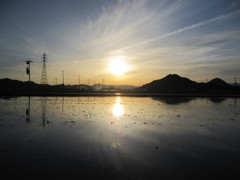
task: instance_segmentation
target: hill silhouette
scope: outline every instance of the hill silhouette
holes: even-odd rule
[[[230,85],[221,79],[220,78],[216,78],[212,80],[207,83],[209,86],[215,87],[219,88],[217,87],[225,87],[226,88],[232,86]]]
[[[218,94],[233,95],[240,95],[240,87],[230,85],[221,79],[220,78],[216,78],[212,80],[207,83],[199,83],[191,80],[185,77],[182,77],[176,74],[170,74],[165,77],[161,79],[156,80],[136,88],[133,86],[127,86],[135,89],[127,89],[129,90],[121,89],[115,89],[114,91],[110,88],[102,87],[102,92],[107,93],[113,92],[138,93],[144,94],[151,93],[181,95],[191,94],[195,95],[199,94],[200,95],[213,95]],[[83,84],[79,85],[68,85],[64,86],[63,84],[57,85],[44,85],[26,81],[26,82],[4,78],[6,79],[0,79],[0,95],[9,94],[33,94],[45,95],[49,94],[56,95],[86,92],[93,92],[97,89],[94,90],[94,86],[88,86]],[[97,85],[98,91],[101,91],[99,85]]]
[[[23,82],[18,80],[14,80],[7,78],[3,78],[5,79],[0,79],[0,91],[14,91],[16,90],[23,91],[29,88],[30,86],[32,90],[33,89],[34,89],[38,87],[39,85],[31,81],[30,82],[26,81],[28,82]]]
[[[40,84],[35,83],[31,81],[21,82],[23,81],[8,79],[10,78],[6,78],[4,79],[0,79],[0,92],[3,93],[22,93],[20,92],[27,93],[34,93],[39,92],[37,93],[54,92],[58,92],[62,93],[67,92],[74,92],[85,91],[87,90],[92,91],[93,89],[89,86],[85,85],[81,85],[80,88],[76,89],[74,85],[73,86],[67,85],[69,86],[65,86],[62,84],[56,85]]]
[[[237,89],[236,88],[230,85],[223,80],[219,78],[216,78],[212,80],[207,83],[199,83],[191,80],[185,77],[182,77],[176,74],[170,74],[165,77],[161,79],[153,81],[142,86],[137,89],[141,91],[154,92],[175,93],[227,93]]]
[[[144,85],[140,88],[146,89],[151,91],[152,90],[172,90],[176,89],[180,90],[191,89],[195,88],[197,85],[197,83],[188,79],[189,78],[180,77],[179,75],[175,74],[170,74],[165,77],[161,79],[153,81],[150,83]]]
[[[109,91],[114,92],[122,90],[124,91],[129,89],[133,89],[137,87],[136,86],[126,85],[104,85],[96,84],[91,86],[83,84],[77,85],[65,85],[61,84],[57,85],[50,85],[46,84],[44,85],[35,83],[31,81],[29,83],[28,81],[24,82],[18,80],[14,80],[7,78],[3,78],[5,79],[0,79],[0,95],[3,94],[27,94],[25,93],[35,94],[52,93],[50,94],[59,93],[71,93],[92,92],[98,91],[111,92]]]

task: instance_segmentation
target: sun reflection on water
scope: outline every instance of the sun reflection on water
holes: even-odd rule
[[[112,112],[114,116],[118,118],[122,116],[124,113],[124,108],[122,104],[121,103],[121,98],[119,97],[117,97],[115,101],[116,102],[113,107]]]
[[[112,148],[115,149],[119,148],[121,145],[121,143],[119,142],[113,142],[111,145]]]

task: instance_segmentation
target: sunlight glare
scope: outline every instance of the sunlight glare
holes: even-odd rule
[[[122,104],[120,104],[121,102],[121,100],[119,96],[116,100],[116,104],[114,104],[112,111],[113,115],[118,118],[122,116],[124,113],[124,108]]]
[[[109,71],[114,74],[119,76],[122,75],[129,70],[129,66],[127,65],[126,58],[125,56],[114,56],[110,58],[110,62]]]

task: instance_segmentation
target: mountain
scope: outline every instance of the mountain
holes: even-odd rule
[[[221,79],[220,78],[216,78],[212,80],[207,83],[209,86],[216,87],[228,87],[232,86],[230,85]]]
[[[137,86],[127,85],[106,85],[96,84],[91,86],[96,90],[98,90],[102,88],[103,89],[113,89],[126,90],[133,89],[137,88]]]
[[[65,88],[66,89],[70,89],[75,90],[73,89],[78,90],[91,90],[92,92],[93,88],[92,87],[87,85],[81,84],[79,85],[65,85],[64,89]]]
[[[79,88],[78,90],[72,89],[68,89],[68,86],[63,86],[62,84],[53,86],[46,84],[47,85],[37,84],[31,81],[29,83],[28,81],[24,82],[16,80],[6,78],[4,79],[0,79],[0,93],[6,94],[10,93],[14,94],[21,93],[36,93],[55,92],[73,92],[81,90]]]
[[[38,94],[55,93],[59,94],[64,93],[70,93],[89,92],[98,91],[111,92],[115,91],[126,92],[138,92],[142,93],[147,92],[151,92],[171,94],[232,94],[240,94],[240,86],[232,86],[227,83],[221,79],[217,78],[212,80],[207,83],[199,83],[191,80],[185,77],[182,77],[176,74],[170,74],[165,77],[151,82],[143,85],[139,87],[135,87],[130,85],[114,85],[116,86],[104,85],[105,86],[97,85],[90,86],[84,85],[62,85],[64,84],[56,85],[47,85],[37,84],[33,82],[24,82],[16,80],[12,80],[7,78],[3,79],[0,79],[0,95],[7,94],[16,94],[20,93],[27,94]]]
[[[13,93],[40,93],[50,92],[63,93],[74,93],[83,92],[104,91],[111,91],[127,90],[136,88],[136,86],[126,85],[105,85],[103,86],[99,84],[96,84],[92,86],[84,85],[85,84],[77,85],[65,85],[61,84],[57,85],[47,85],[37,84],[33,82],[27,82],[29,81],[23,82],[18,80],[14,80],[6,78],[4,79],[0,79],[0,93],[4,94]]]
[[[232,90],[232,86],[231,86],[220,78],[216,78],[207,83],[200,83],[196,82],[184,77],[182,77],[176,74],[170,74],[165,77],[161,79],[153,81],[138,88],[138,90],[143,91],[157,92],[176,93],[192,93],[213,92],[228,91]]]
[[[7,78],[3,78],[5,79],[0,79],[0,91],[11,91],[20,90],[20,91],[28,89],[29,87],[33,88],[37,88],[39,86],[35,83],[30,81],[31,82],[26,81],[28,82],[17,81],[19,80],[14,80]]]
[[[161,79],[153,81],[150,83],[146,84],[139,88],[142,88],[140,89],[154,90],[154,91],[157,90],[189,90],[193,89],[197,87],[197,83],[187,78],[179,76],[180,75],[174,74],[170,74],[165,77]]]

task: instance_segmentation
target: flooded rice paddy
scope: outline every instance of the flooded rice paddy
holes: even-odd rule
[[[181,98],[127,97],[28,97],[0,98],[0,171],[10,176],[51,177],[60,177],[80,179],[84,177],[102,179],[211,179],[220,178],[228,179],[240,175],[240,99],[232,98]]]

